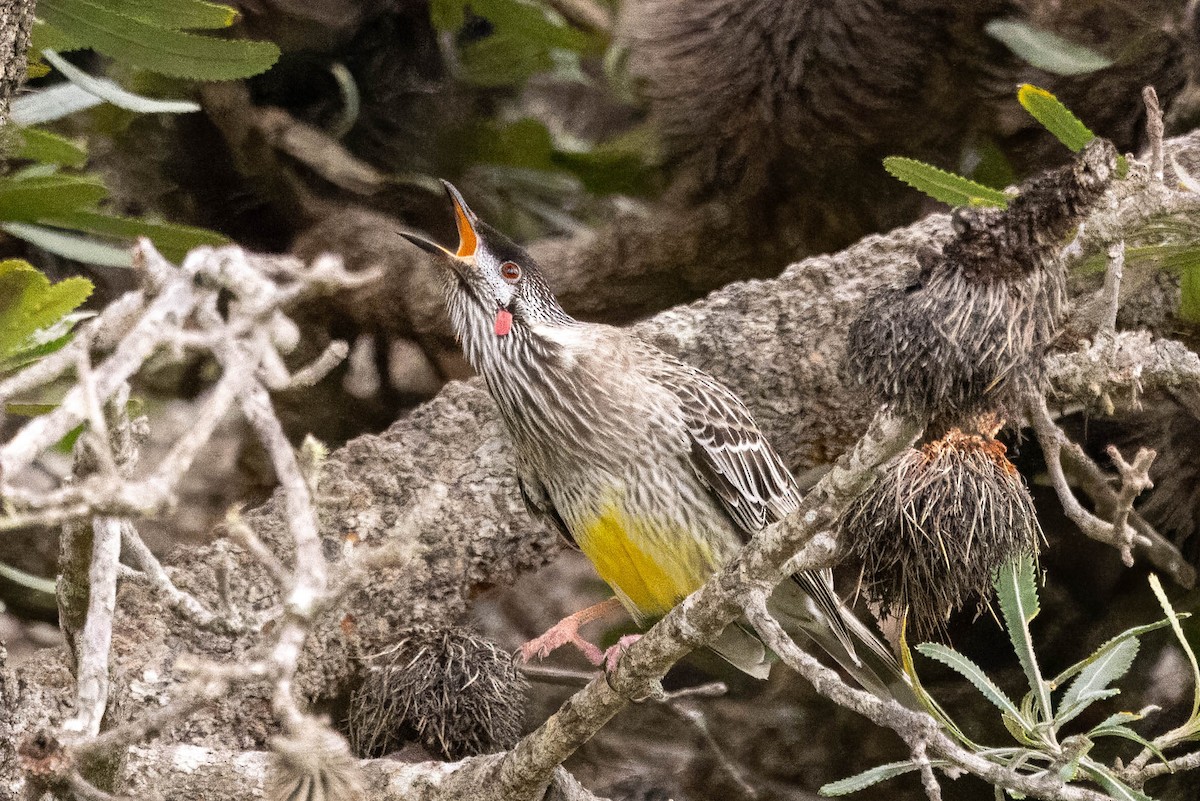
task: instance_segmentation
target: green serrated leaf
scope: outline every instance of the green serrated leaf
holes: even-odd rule
[[[1138,652],[1139,644],[1137,638],[1128,638],[1121,641],[1099,654],[1096,659],[1086,666],[1068,688],[1060,704],[1059,712],[1055,717],[1056,724],[1060,726],[1078,716],[1091,704],[1098,700],[1116,695],[1119,691],[1108,687],[1128,672]]]
[[[156,27],[177,30],[219,29],[229,27],[237,19],[237,10],[229,6],[197,0],[105,0],[104,6],[113,13],[125,16]]]
[[[1017,56],[1036,68],[1058,75],[1068,76],[1085,74],[1111,66],[1112,60],[1088,47],[1071,42],[1050,31],[1024,20],[992,20],[984,26],[987,33],[1002,43]]]
[[[872,768],[850,777],[826,784],[817,791],[824,796],[839,796],[854,793],[884,781],[918,770],[919,766],[910,761],[904,761],[885,764]],[[930,760],[934,766],[942,766],[950,764],[939,760]]]
[[[84,302],[91,294],[94,285],[86,279],[75,276],[53,284],[30,264],[21,260],[0,261],[0,359],[9,357],[19,352],[38,331],[52,326]]]
[[[1155,801],[1151,797],[1140,791],[1130,787],[1115,776],[1110,769],[1088,757],[1080,759],[1080,765],[1090,778],[1098,784],[1116,801]]]
[[[1028,626],[1039,611],[1034,562],[1031,556],[1023,553],[1014,560],[1002,566],[997,572],[995,583],[999,603],[1009,636],[1030,685],[1032,693],[1036,696],[1042,719],[1050,719],[1053,713],[1049,689],[1041,675]],[[1038,716],[1026,716],[1036,721]]]
[[[193,248],[204,245],[217,246],[228,244],[230,240],[223,235],[203,228],[159,222],[153,222],[87,210],[79,210],[39,221],[44,224],[132,242],[139,237],[148,237],[167,259],[178,262]]]
[[[884,168],[894,177],[937,200],[952,206],[991,206],[1003,208],[1007,206],[1008,198],[1004,193],[920,161],[903,157],[891,156],[883,160]]]
[[[1157,758],[1165,764],[1168,760],[1159,748],[1150,741],[1138,734],[1127,726],[1118,724],[1117,725],[1097,726],[1090,731],[1088,736],[1094,738],[1114,736],[1129,740],[1139,744],[1148,750]]]
[[[1136,637],[1170,626],[1170,620],[1161,620],[1153,623],[1135,627],[1122,632],[1105,642],[1086,658],[1067,668],[1049,682],[1050,690],[1056,690],[1111,648],[1125,640]],[[1183,618],[1187,617],[1186,613],[1179,616]]]
[[[0,178],[0,220],[25,222],[94,205],[108,194],[101,181],[85,176],[51,175],[42,177],[18,178],[8,177]]]
[[[1046,90],[1025,83],[1018,91],[1018,100],[1023,108],[1062,143],[1074,152],[1079,152],[1095,138],[1095,134],[1089,129],[1051,93]]]
[[[1197,662],[1197,658],[1184,633],[1174,610],[1156,574],[1150,573],[1149,580],[1152,590],[1165,613],[1176,637],[1180,643],[1188,659],[1192,669],[1192,678],[1194,691],[1192,709],[1188,721],[1196,721],[1200,710],[1200,666]]]
[[[270,42],[215,38],[156,27],[131,17],[112,12],[103,5],[86,0],[40,0],[37,11],[43,19],[83,44],[124,63],[169,76],[214,81],[242,78],[260,73],[271,67],[279,57],[279,49]]]
[[[1020,711],[1014,703],[984,672],[979,666],[962,654],[948,647],[938,643],[922,643],[917,646],[918,651],[927,657],[943,663],[963,676],[983,694],[985,698],[1002,711],[1020,719]],[[1033,726],[1033,721],[1028,721],[1029,726]]]
[[[87,153],[85,149],[71,140],[48,131],[36,128],[23,128],[18,131],[19,144],[13,154],[15,158],[76,167],[86,163]]]

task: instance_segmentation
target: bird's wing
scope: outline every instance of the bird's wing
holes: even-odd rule
[[[676,363],[664,381],[678,397],[690,440],[692,466],[703,481],[708,484],[739,528],[745,539],[799,507],[800,492],[792,474],[758,427],[747,409],[731,391],[707,375],[682,363]]]
[[[730,390],[702,372],[669,357],[658,379],[678,396],[691,441],[691,461],[698,475],[711,487],[745,539],[799,507],[801,495],[793,475],[755,423],[749,411]],[[857,653],[856,643],[866,643],[882,660],[890,679],[900,672],[888,648],[841,603],[834,587],[831,569],[796,573],[792,578],[815,605],[815,611],[792,606],[788,613],[794,621],[842,664],[856,673],[862,668],[869,681],[874,681],[872,670],[865,669]],[[777,591],[773,597],[788,594],[784,591]]]
[[[530,515],[536,519],[541,519],[550,523],[557,529],[567,543],[574,548],[579,548],[566,523],[555,507],[547,492],[545,487],[533,471],[518,465],[518,484],[521,496]]]

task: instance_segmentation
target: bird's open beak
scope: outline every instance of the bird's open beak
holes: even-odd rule
[[[452,251],[420,236],[406,232],[400,232],[402,236],[417,246],[429,253],[446,257],[455,265],[460,265],[470,261],[474,257],[478,244],[476,229],[477,217],[466,204],[461,194],[452,184],[443,180],[442,182],[452,203],[459,239],[457,250]]]

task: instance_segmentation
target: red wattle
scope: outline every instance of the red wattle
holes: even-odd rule
[[[512,323],[512,315],[507,309],[499,309],[496,314],[494,329],[496,336],[505,336],[510,332]]]

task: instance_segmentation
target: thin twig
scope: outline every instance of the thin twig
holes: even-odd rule
[[[1125,258],[1125,241],[1121,241],[1110,246],[1107,251],[1108,265],[1102,290],[1102,296],[1105,300],[1099,327],[1100,334],[1110,338],[1116,334],[1116,324],[1120,303],[1120,294]]]
[[[1063,470],[1064,452],[1075,446],[1054,422],[1043,396],[1035,395],[1027,404],[1029,416],[1045,459],[1049,476],[1066,514],[1088,538],[1111,545],[1119,551],[1125,564],[1132,567],[1134,546],[1140,547],[1155,566],[1169,573],[1178,581],[1185,580],[1188,574],[1183,561],[1177,550],[1163,539],[1154,539],[1134,530],[1128,523],[1131,504],[1138,491],[1122,488],[1125,494],[1117,496],[1113,515],[1124,523],[1119,531],[1115,530],[1113,523],[1104,521],[1084,509],[1074,494]],[[1134,461],[1134,465],[1148,465],[1148,457],[1141,454]],[[1136,479],[1136,484],[1148,483],[1149,477]],[[1122,498],[1128,498],[1128,503],[1122,503]]]
[[[1162,183],[1164,178],[1164,153],[1163,144],[1164,130],[1163,117],[1157,94],[1153,86],[1147,86],[1143,88],[1142,95],[1147,114],[1146,128],[1151,150],[1150,167],[1151,173],[1155,181]]]

